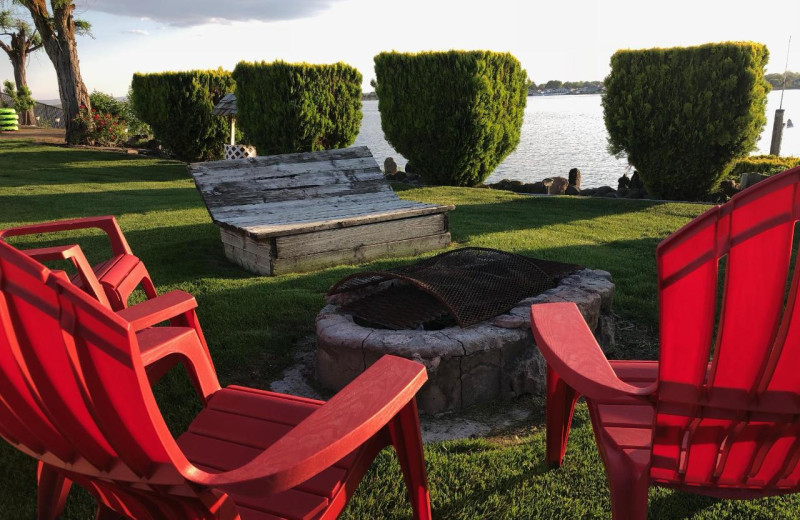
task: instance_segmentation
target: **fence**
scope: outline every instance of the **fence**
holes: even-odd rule
[[[62,108],[35,102],[34,109],[34,113],[36,117],[38,125],[43,126],[49,126],[55,128],[65,128],[65,121],[64,112]],[[0,101],[7,103],[13,103],[9,95],[0,92]]]

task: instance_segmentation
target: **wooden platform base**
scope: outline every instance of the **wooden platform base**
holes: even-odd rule
[[[337,265],[361,263],[388,256],[411,256],[445,247],[451,242],[447,214],[437,214],[392,221],[279,237],[254,238],[239,230],[222,228],[221,237],[226,257],[231,261],[249,271],[262,275],[271,276],[294,272],[306,272]]]

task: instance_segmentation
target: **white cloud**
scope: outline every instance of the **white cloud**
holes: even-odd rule
[[[149,32],[147,30],[139,29],[132,29],[128,30],[124,30],[120,32],[127,34],[131,34],[141,36],[149,36]]]
[[[308,17],[326,9],[339,0],[228,0],[224,3],[217,0],[176,0],[172,1],[156,0],[141,0],[134,2],[120,2],[116,0],[90,0],[87,5],[92,10],[117,15],[147,19],[180,27],[187,27],[206,24],[222,24],[240,21],[280,21]]]

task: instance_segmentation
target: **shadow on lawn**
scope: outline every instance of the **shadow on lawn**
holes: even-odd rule
[[[454,240],[460,242],[469,241],[475,237],[491,233],[538,229],[560,224],[564,224],[578,220],[590,220],[601,216],[605,217],[633,213],[665,203],[652,201],[573,198],[524,197],[510,200],[479,204],[459,205],[450,214],[451,232]]]
[[[0,167],[0,177],[3,185],[13,186],[30,184],[30,179],[25,174],[35,173],[36,184],[51,185],[99,182],[169,182],[183,178],[189,178],[185,164],[170,160],[125,154],[114,152],[98,152],[94,150],[83,150],[31,143],[7,142],[0,141],[0,159],[4,167]]]
[[[0,222],[15,222],[26,221],[37,222],[88,216],[113,215],[120,217],[130,213],[139,214],[152,211],[180,210],[202,208],[202,203],[198,192],[192,187],[175,187],[175,188],[131,190],[107,190],[100,193],[93,191],[62,193],[0,195]]]

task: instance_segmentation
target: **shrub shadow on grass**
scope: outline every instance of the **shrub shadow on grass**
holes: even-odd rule
[[[167,182],[189,177],[184,163],[163,159],[112,152],[102,152],[29,143],[9,142],[0,141],[0,155],[2,162],[0,169],[0,179],[5,172],[17,176],[29,172],[35,175],[36,184],[56,185],[92,182]],[[29,178],[17,178],[18,183],[3,183],[7,185],[26,185]]]
[[[555,198],[543,197],[522,197],[514,199],[483,204],[458,205],[450,215],[451,231],[454,240],[462,242],[491,233],[533,230],[580,220],[590,220],[600,216],[622,215],[639,212],[644,209],[664,204],[660,202],[628,200],[590,199],[559,197]]]
[[[193,209],[198,208],[201,198],[194,188],[185,187],[133,190],[103,190],[101,198],[95,191],[27,195],[23,193],[10,195],[0,195],[0,222],[40,222],[72,218],[105,215],[113,215],[121,217],[129,213],[139,214],[147,212]]]

